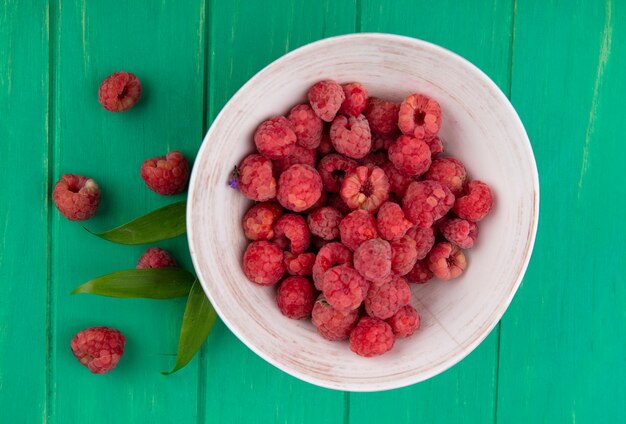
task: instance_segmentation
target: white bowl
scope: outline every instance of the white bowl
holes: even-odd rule
[[[486,75],[466,60],[440,47],[415,39],[385,34],[355,34],[321,40],[298,49],[273,62],[248,81],[223,108],[208,132],[197,156],[190,183],[187,214],[188,241],[195,269],[207,295],[221,318],[234,334],[251,349],[274,366],[305,381],[328,388],[353,391],[377,391],[411,385],[440,373],[464,358],[486,337],[503,315],[520,283],[530,258],[538,222],[539,192],[537,169],[530,144],[521,121],[506,97]],[[241,269],[241,257],[247,243],[241,228],[242,215],[252,203],[227,185],[229,174],[245,155],[253,151],[253,133],[258,124],[268,117],[287,113],[293,105],[305,101],[307,89],[317,81],[329,78],[342,82],[358,81],[365,84],[371,95],[400,102],[409,93],[418,92],[431,96],[439,102],[443,111],[443,124],[440,132],[447,153],[456,156],[464,162],[471,177],[488,182],[495,194],[495,205],[491,213],[480,225],[480,236],[474,248],[466,252],[469,265],[463,276],[453,281],[434,281],[420,286],[412,285],[414,305],[422,317],[422,329],[412,337],[397,341],[391,352],[375,358],[361,358],[350,351],[347,342],[332,342],[322,339],[309,321],[295,321],[282,316],[275,304],[275,288],[257,286],[247,280]]]

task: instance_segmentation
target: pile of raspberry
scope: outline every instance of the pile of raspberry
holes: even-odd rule
[[[437,101],[422,94],[411,94],[399,103],[368,96],[368,90],[360,83],[340,84],[330,79],[314,84],[307,93],[308,102],[294,106],[286,116],[271,117],[259,125],[253,136],[257,152],[242,159],[229,183],[255,203],[244,215],[242,224],[245,236],[250,240],[243,257],[243,271],[251,282],[265,286],[277,286],[276,301],[282,314],[293,319],[310,319],[322,337],[333,341],[349,339],[350,349],[358,355],[369,357],[380,355],[392,349],[396,339],[411,336],[420,328],[420,315],[411,304],[411,284],[424,284],[432,279],[447,280],[459,277],[468,266],[464,251],[474,245],[478,236],[478,223],[491,211],[494,196],[486,183],[469,178],[465,167],[459,159],[443,155],[443,144],[438,134],[442,124],[442,111]]]

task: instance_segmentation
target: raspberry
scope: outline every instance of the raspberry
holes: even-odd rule
[[[340,193],[342,198],[351,209],[362,209],[373,213],[377,211],[381,204],[387,201],[389,192],[389,184],[388,179],[384,171],[378,167],[373,167],[359,166],[351,173],[346,176],[343,182]]]
[[[396,338],[403,338],[411,336],[416,331],[420,328],[420,317],[417,311],[410,305],[406,305],[386,321],[391,327]]]
[[[297,144],[302,147],[308,149],[316,149],[320,144],[322,138],[323,122],[315,113],[311,107],[307,104],[301,104],[292,108],[288,117],[288,118],[292,125],[297,138]]]
[[[273,175],[273,169],[272,162],[268,159],[260,155],[252,154],[244,158],[239,167],[239,176],[238,187],[243,195],[252,200],[264,202],[271,199],[276,196],[277,187],[276,181]]]
[[[431,157],[435,157],[444,151],[444,149],[442,141],[439,136],[435,136],[433,137],[426,137],[424,140],[428,146],[431,152]]]
[[[308,249],[310,242],[310,232],[304,218],[302,216],[295,214],[285,214],[278,219],[273,227],[274,233],[274,238],[271,240],[282,249],[290,252],[296,254],[302,253]]]
[[[388,150],[391,145],[395,142],[398,137],[396,130],[390,133],[384,134],[380,134],[373,132],[372,128],[372,146],[371,150],[373,151],[384,150]]]
[[[359,159],[365,157],[369,152],[371,148],[371,135],[368,122],[363,115],[346,117],[339,114],[333,121],[330,130],[330,137],[332,144],[336,151],[348,157],[355,159]]]
[[[344,90],[345,99],[341,105],[340,112],[355,117],[361,114],[361,113],[365,108],[368,101],[368,91],[361,83],[349,83],[342,85],[343,92]]]
[[[70,343],[73,355],[94,374],[104,374],[115,368],[124,352],[125,338],[118,330],[102,326],[98,326],[85,329],[77,333],[72,339]]]
[[[94,216],[97,211],[101,196],[100,189],[95,180],[82,176],[74,174],[64,174],[56,183],[52,193],[52,197],[56,207],[62,215],[70,220],[75,221],[86,220]]]
[[[316,257],[315,253],[302,253],[297,255],[290,252],[284,252],[284,261],[286,272],[291,275],[302,276],[308,276],[312,275],[312,270]]]
[[[385,171],[388,178],[390,186],[390,192],[395,193],[398,197],[403,197],[409,185],[413,180],[411,177],[405,175],[398,170],[391,162],[387,162],[380,167]]]
[[[413,225],[409,220],[407,220],[401,208],[398,204],[391,202],[384,202],[381,206],[377,214],[377,226],[378,232],[383,239],[390,241],[401,239]]]
[[[312,234],[326,240],[333,240],[339,238],[339,224],[343,217],[343,215],[335,208],[331,206],[325,206],[314,210],[311,214],[308,215],[307,220],[308,226]]]
[[[408,284],[404,278],[399,276],[394,276],[382,285],[372,285],[364,301],[365,311],[369,316],[382,319],[386,319],[392,316],[402,307],[409,303],[411,296],[411,292]]]
[[[332,80],[325,80],[314,84],[309,90],[307,95],[310,103],[316,115],[324,121],[331,122],[335,117],[345,99],[345,95],[341,86],[336,82]]]
[[[420,228],[419,226],[415,226],[407,231],[406,235],[412,238],[416,243],[417,259],[420,260],[424,259],[433,247],[435,240],[435,236],[434,231],[432,227],[424,228]]]
[[[379,238],[374,238],[364,242],[355,250],[353,259],[354,263],[354,268],[366,279],[374,283],[382,283],[387,279],[391,273],[391,261],[392,253],[390,243]]]
[[[143,162],[140,171],[140,175],[150,190],[162,195],[171,195],[179,193],[185,189],[189,175],[189,167],[187,159],[178,151],[173,151],[164,156],[154,157]]]
[[[347,339],[355,325],[359,314],[357,309],[346,312],[338,311],[331,306],[321,294],[315,303],[312,312],[312,322],[315,326],[319,334],[324,338],[328,340],[334,341]]]
[[[368,317],[363,317],[350,334],[350,349],[357,354],[364,357],[371,357],[383,354],[392,349],[395,339],[391,326],[384,321],[376,318]]]
[[[301,164],[308,165],[314,168],[316,167],[317,157],[317,151],[314,149],[310,149],[304,148],[298,145],[295,145],[290,155],[286,157],[272,161],[274,174],[278,178],[283,171],[296,164]]]
[[[352,212],[352,211],[339,194],[335,193],[334,193],[329,196],[328,203],[328,205],[333,207],[339,211],[344,216]]]
[[[177,263],[168,251],[158,248],[149,248],[143,253],[138,262],[136,266],[137,269],[154,268],[163,268],[176,267]]]
[[[323,183],[324,189],[329,192],[334,193],[339,192],[343,181],[346,175],[352,172],[358,166],[357,162],[338,154],[328,154],[321,159],[317,168]]]
[[[345,312],[356,309],[359,307],[367,295],[369,284],[357,271],[347,264],[335,266],[324,273],[323,280],[323,293],[329,304],[336,309]]]
[[[281,205],[287,209],[297,212],[303,211],[309,208],[317,202],[321,195],[322,189],[322,181],[319,174],[313,167],[307,165],[297,164],[291,166],[281,174],[278,184],[277,198]]]
[[[361,243],[370,239],[376,238],[378,235],[376,227],[376,222],[373,215],[363,210],[356,210],[344,217],[339,226],[340,232],[340,238],[342,243],[351,250],[355,250]]]
[[[484,183],[477,180],[472,180],[467,186],[465,190],[465,194],[457,199],[454,205],[454,211],[459,218],[465,219],[471,221],[480,221],[489,213],[493,205],[493,196],[490,188]]]
[[[283,210],[276,202],[264,202],[252,206],[244,215],[242,224],[245,236],[251,240],[268,240],[274,237],[273,227],[278,218],[283,215]]]
[[[451,219],[443,222],[438,226],[445,239],[463,249],[469,249],[473,246],[478,235],[478,227],[476,223],[461,219]]]
[[[450,157],[442,157],[434,160],[428,170],[424,175],[424,179],[436,181],[440,182],[448,187],[452,193],[456,196],[461,193],[467,177],[466,171],[464,165],[457,159]]]
[[[323,189],[321,192],[320,198],[312,205],[308,208],[301,212],[304,214],[309,214],[313,212],[315,210],[319,208],[327,205],[328,201],[328,195]]]
[[[373,152],[369,154],[359,161],[362,166],[366,166],[369,168],[374,166],[378,167],[382,167],[382,165],[388,162],[387,156],[386,152],[382,151]]]
[[[405,275],[411,271],[417,260],[417,249],[415,240],[406,235],[399,240],[390,242],[391,246],[392,254],[391,268],[393,272],[398,275]]]
[[[427,262],[422,260],[418,260],[412,269],[405,277],[408,281],[417,284],[423,284],[429,281],[433,276],[433,274],[428,267]]]
[[[297,137],[293,129],[291,122],[286,118],[282,116],[276,116],[265,121],[259,125],[254,134],[254,142],[260,154],[270,159],[280,159],[290,155],[296,143]]]
[[[388,151],[389,159],[400,172],[408,176],[418,176],[426,172],[431,164],[431,152],[427,144],[421,139],[403,135],[397,139],[395,143],[390,146]]]
[[[457,246],[447,242],[440,242],[433,247],[427,258],[428,267],[433,274],[440,279],[447,280],[460,276],[467,266],[467,262],[463,253]]]
[[[99,88],[98,93],[98,102],[107,110],[113,112],[122,112],[131,108],[141,97],[142,89],[139,79],[134,74],[126,72],[117,72],[104,79]]]
[[[273,243],[268,241],[254,241],[249,244],[244,253],[243,260],[243,270],[248,279],[257,284],[265,286],[271,285],[276,283],[281,279],[285,272],[283,252],[280,247]]]
[[[421,138],[431,137],[437,134],[440,128],[442,119],[441,109],[438,102],[426,96],[418,94],[411,94],[401,103],[398,116],[398,126],[404,134]]]
[[[432,226],[434,222],[444,216],[451,208],[454,203],[454,196],[446,186],[438,182],[425,180],[427,181],[412,182],[408,187],[402,202],[404,211],[408,219],[415,224],[422,228],[426,228]]]
[[[397,129],[399,106],[398,104],[390,102],[377,98],[371,97],[363,113],[369,122],[372,132],[380,134],[387,134]]]
[[[276,300],[281,313],[289,318],[299,320],[310,316],[316,299],[316,292],[314,286],[308,278],[299,276],[291,276],[282,281],[277,291]]]
[[[315,259],[312,271],[313,278],[315,285],[318,290],[323,290],[323,275],[333,266],[352,263],[352,252],[347,247],[340,243],[336,242],[332,242],[321,247]]]
[[[333,149],[332,143],[330,139],[329,131],[328,130],[324,130],[320,143],[320,144],[317,149],[318,151],[321,155],[325,155],[331,153]]]

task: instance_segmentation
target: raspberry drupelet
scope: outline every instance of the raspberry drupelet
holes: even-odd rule
[[[402,276],[394,276],[384,283],[379,285],[371,285],[364,302],[365,310],[369,316],[382,319],[387,319],[394,315],[399,309],[409,303],[411,296],[411,292],[408,284]]]
[[[440,242],[433,247],[427,258],[428,267],[433,274],[437,277],[444,280],[448,280],[459,277],[467,267],[467,263],[464,255],[459,247],[448,242]]]
[[[254,134],[254,141],[259,153],[272,160],[284,158],[290,155],[297,141],[297,137],[293,129],[291,122],[286,118],[282,116],[276,116],[265,121],[258,126]]]
[[[332,242],[321,247],[316,257],[312,270],[313,279],[316,287],[319,290],[323,290],[323,277],[326,271],[335,266],[345,264],[351,264],[353,256],[351,250],[342,244],[337,242]]]
[[[310,105],[306,104],[301,104],[293,107],[290,112],[288,118],[291,123],[297,138],[297,145],[298,145],[306,149],[316,149],[320,144],[322,138],[323,122],[314,112]]]
[[[340,193],[342,198],[351,209],[361,209],[373,213],[377,211],[381,204],[387,201],[389,194],[389,181],[384,171],[380,168],[375,166],[371,167],[363,166],[359,166],[351,173],[345,176]]]
[[[355,117],[360,115],[365,108],[368,102],[368,90],[360,83],[355,82],[342,85],[342,88],[344,92],[345,98],[340,109],[340,112],[347,115]]]
[[[475,222],[481,220],[488,215],[493,205],[493,195],[488,185],[478,180],[472,180],[467,186],[464,191],[464,194],[457,199],[454,205],[454,211],[458,217],[464,219]]]
[[[398,129],[398,116],[400,105],[378,98],[370,97],[367,105],[363,112],[370,125],[371,131],[378,134],[388,134]]]
[[[306,318],[310,316],[316,299],[317,293],[312,283],[308,278],[300,276],[292,276],[285,279],[281,282],[276,295],[277,304],[282,314],[292,319],[298,320]]]
[[[358,309],[351,310],[347,312],[344,312],[334,309],[321,294],[315,303],[312,313],[312,322],[321,336],[326,339],[332,341],[344,340],[348,338],[358,319],[359,314]]]
[[[55,184],[52,194],[52,198],[58,211],[65,217],[72,221],[76,221],[87,220],[96,214],[100,202],[101,194],[99,186],[93,179],[75,174],[64,174]]]
[[[447,186],[454,195],[457,196],[461,193],[465,184],[467,177],[466,170],[462,162],[455,158],[449,157],[442,157],[434,160],[428,170],[424,175],[424,179],[429,180],[437,181]]]
[[[250,154],[244,158],[238,168],[239,176],[237,187],[241,193],[249,199],[262,202],[270,200],[276,197],[277,189],[276,179],[274,178],[272,161],[258,154]]]
[[[310,232],[304,218],[300,215],[288,213],[282,216],[277,220],[273,228],[274,234],[272,241],[282,249],[290,252],[296,254],[302,253],[308,249],[310,242]]]
[[[313,167],[307,165],[297,164],[291,166],[281,174],[278,183],[277,198],[279,202],[284,208],[297,212],[303,211],[314,205],[320,197],[322,192],[322,181],[320,175]]]
[[[368,122],[363,115],[346,117],[342,115],[338,115],[333,121],[330,130],[330,139],[335,150],[339,153],[354,159],[360,159],[366,156],[371,151],[371,134]]]
[[[154,157],[143,162],[140,171],[140,175],[150,190],[162,195],[172,195],[184,191],[189,177],[189,165],[187,160],[179,151],[173,151],[164,156]]]
[[[410,336],[415,333],[415,331],[419,330],[421,322],[418,312],[410,305],[406,305],[390,318],[386,320],[391,327],[396,338],[405,338]]]
[[[350,335],[350,349],[357,354],[364,357],[371,357],[380,355],[385,353],[392,349],[395,341],[395,337],[392,329],[390,325],[381,319],[369,317],[362,317]]]
[[[431,152],[428,146],[422,139],[401,135],[389,148],[388,153],[389,159],[400,172],[410,177],[415,177],[421,175],[428,170],[431,163]]]
[[[435,136],[438,132],[440,128],[442,119],[441,109],[438,102],[426,96],[419,94],[411,94],[401,103],[398,116],[398,127],[404,134],[419,138],[423,138]]]
[[[342,104],[345,99],[345,95],[342,87],[336,82],[332,80],[326,80],[322,81],[319,81],[310,88],[307,95],[311,106],[317,116],[321,118],[323,121],[330,122],[334,119]]]
[[[357,271],[347,264],[335,266],[324,273],[323,278],[323,293],[325,298],[332,307],[340,311],[347,312],[358,308],[366,297],[369,288],[369,284],[363,276]]]
[[[267,241],[254,241],[249,244],[244,253],[243,260],[243,270],[248,279],[254,283],[265,286],[268,286],[277,283],[283,276],[285,272],[283,251],[274,243]]]
[[[404,213],[410,221],[422,228],[426,228],[432,226],[435,221],[441,218],[450,210],[454,203],[454,196],[447,186],[435,181],[427,181],[412,182],[409,186],[402,201]]]
[[[328,241],[339,238],[339,224],[343,218],[343,215],[335,208],[331,206],[323,206],[312,211],[307,218],[308,227],[312,234]]]
[[[276,202],[263,202],[254,205],[245,213],[242,222],[242,226],[244,230],[244,235],[250,240],[268,240],[274,237],[273,227],[275,223],[283,214],[283,209]]]
[[[341,242],[351,250],[354,250],[363,242],[370,239],[376,238],[378,234],[376,227],[376,222],[374,216],[365,210],[356,210],[344,217],[339,226]]]

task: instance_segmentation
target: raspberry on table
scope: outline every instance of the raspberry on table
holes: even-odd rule
[[[389,148],[388,153],[389,159],[400,172],[410,177],[415,177],[421,175],[428,170],[431,163],[431,152],[427,144],[421,139],[405,135],[401,135]]]
[[[338,310],[345,312],[356,309],[359,307],[367,295],[369,284],[363,276],[357,271],[347,264],[335,266],[324,273],[323,278],[323,293],[325,298],[332,307]]]
[[[335,208],[331,206],[324,206],[316,209],[308,215],[307,219],[308,227],[312,234],[326,240],[333,240],[339,238],[339,222],[343,219],[343,215]]]
[[[400,308],[408,304],[411,297],[411,293],[409,285],[403,277],[395,275],[386,282],[380,285],[372,284],[364,301],[365,311],[369,316],[381,319],[387,319],[394,315]]]
[[[423,284],[429,281],[433,277],[433,273],[429,269],[427,261],[423,260],[418,260],[413,267],[409,273],[404,276],[409,282],[417,284]]]
[[[370,125],[372,132],[379,134],[387,134],[397,130],[398,116],[400,105],[378,98],[370,97],[367,105],[363,112]]]
[[[331,143],[329,132],[329,127],[328,129],[324,129],[322,135],[320,143],[318,147],[317,146],[317,151],[322,155],[326,155],[332,152],[333,150],[332,141]]]
[[[452,219],[446,220],[439,225],[439,229],[446,240],[458,246],[463,249],[470,249],[474,244],[479,232],[477,224],[474,222],[456,218]]]
[[[310,242],[310,232],[304,218],[300,215],[288,213],[282,216],[277,220],[273,228],[274,232],[274,238],[271,240],[282,249],[290,252],[296,254],[302,253],[308,249]]]
[[[378,237],[378,233],[376,227],[376,221],[372,214],[364,210],[360,209],[352,212],[343,218],[339,225],[341,242],[347,247],[352,250],[355,250],[359,245],[365,241]]]
[[[392,253],[391,246],[388,241],[378,238],[374,238],[364,242],[354,251],[353,260],[355,269],[366,279],[376,284],[380,284],[387,280],[391,272],[391,263]]]
[[[117,72],[112,74],[102,81],[98,91],[98,102],[107,110],[113,112],[123,112],[131,108],[141,97],[142,89],[139,79],[134,74],[126,72]]]
[[[348,338],[358,319],[359,314],[358,309],[351,310],[347,312],[343,312],[335,309],[330,305],[322,295],[320,295],[314,305],[312,312],[312,322],[321,336],[326,339],[332,341],[344,340]]]
[[[312,269],[315,262],[316,256],[315,254],[310,252],[306,253],[294,254],[290,252],[284,252],[284,261],[285,267],[287,274],[291,275],[300,276],[308,276],[312,275]]]
[[[308,278],[300,276],[291,276],[282,281],[277,291],[276,298],[278,307],[282,314],[292,319],[298,320],[306,318],[310,316],[316,299],[317,293],[312,283]]]
[[[443,143],[440,137],[439,136],[435,136],[433,137],[426,137],[424,140],[428,146],[431,152],[431,155],[433,158],[437,156],[444,151],[444,148]]]
[[[440,279],[447,280],[455,278],[461,275],[467,266],[466,258],[459,247],[448,242],[440,242],[433,247],[427,258],[428,267],[433,274]]]
[[[389,194],[389,182],[385,173],[381,168],[377,167],[358,166],[355,170],[344,178],[341,189],[340,194],[345,203],[352,209],[360,209],[375,213],[383,202],[387,201]]]
[[[238,168],[239,172],[239,179],[237,187],[243,195],[252,200],[263,202],[272,199],[276,197],[277,187],[276,180],[273,174],[273,166],[270,160],[258,154],[251,154],[245,157]]]
[[[148,248],[142,255],[138,261],[135,269],[156,268],[162,268],[177,267],[177,263],[170,253],[163,249],[159,248]]]
[[[404,305],[398,312],[388,319],[386,321],[391,327],[396,338],[405,338],[410,336],[420,329],[420,317],[417,311],[410,305]]]
[[[254,283],[265,286],[268,286],[277,283],[283,276],[285,272],[284,259],[283,252],[280,247],[273,243],[268,241],[254,241],[249,244],[244,253],[243,260],[243,270],[248,279]]]
[[[242,222],[242,226],[244,230],[244,235],[250,240],[269,240],[274,237],[274,232],[273,227],[275,223],[283,214],[282,208],[275,202],[263,202],[254,205],[245,213]]]
[[[372,146],[371,151],[373,152],[381,150],[387,151],[391,145],[395,142],[399,135],[396,130],[390,133],[384,134],[379,134],[372,131]]]
[[[478,180],[472,180],[467,186],[464,191],[464,194],[459,197],[454,204],[454,211],[458,217],[467,220],[476,222],[482,220],[490,211],[493,205],[493,195],[488,185]]]
[[[312,269],[312,274],[315,285],[318,290],[323,290],[323,275],[332,267],[339,265],[352,263],[352,252],[347,247],[340,243],[336,242],[332,242],[321,247],[315,259],[315,262]]]
[[[384,239],[390,241],[400,240],[413,225],[406,217],[400,206],[398,204],[391,202],[385,202],[380,207],[377,214],[377,227],[379,235]]]
[[[87,220],[96,214],[100,202],[101,194],[99,186],[93,179],[75,174],[64,174],[55,184],[52,194],[52,198],[58,211],[69,220],[76,221]]]
[[[417,260],[417,254],[416,241],[407,235],[398,240],[390,242],[392,253],[391,268],[393,273],[403,276],[410,272],[413,268]]]
[[[403,133],[407,135],[419,138],[423,138],[435,136],[438,132],[440,128],[442,119],[442,114],[440,106],[436,101],[426,96],[415,93],[410,95],[401,103],[398,116],[398,126]]]
[[[338,193],[332,193],[328,199],[328,206],[331,206],[338,210],[344,217],[353,211],[345,202]]]
[[[260,154],[272,160],[284,158],[290,155],[297,141],[297,137],[293,129],[291,122],[286,118],[282,116],[275,116],[261,123],[257,128],[254,134],[254,142]]]
[[[321,159],[318,165],[317,169],[323,182],[324,190],[330,193],[336,193],[340,191],[342,183],[346,175],[354,171],[358,165],[356,161],[347,158],[338,154],[328,154]]]
[[[434,181],[425,180],[413,182],[409,185],[402,201],[404,213],[410,221],[422,228],[426,228],[432,226],[435,221],[443,217],[452,207],[454,203],[454,197],[449,188],[441,183]]]
[[[150,190],[162,195],[173,195],[184,191],[189,177],[189,165],[187,159],[178,151],[173,151],[164,156],[159,156],[146,160],[142,165],[139,173]]]
[[[417,259],[421,260],[425,258],[432,248],[435,242],[435,236],[433,227],[422,228],[418,226],[414,226],[407,231],[406,235],[412,238],[416,243]]]
[[[362,84],[355,82],[342,85],[345,97],[340,109],[340,112],[355,117],[361,114],[361,113],[365,108],[368,102],[368,91]]]
[[[320,197],[322,192],[322,181],[320,176],[316,169],[307,165],[297,164],[291,166],[281,174],[278,183],[277,198],[279,202],[284,208],[297,212],[303,211],[314,205]]]
[[[102,326],[98,326],[82,330],[73,337],[70,343],[72,352],[76,358],[94,374],[104,374],[115,368],[123,354],[126,341],[125,337],[118,330]]]
[[[424,175],[424,179],[429,180],[437,181],[447,186],[454,195],[457,196],[461,193],[467,178],[466,170],[462,162],[455,158],[451,157],[442,157],[434,160],[428,170]]]
[[[332,80],[326,80],[322,81],[319,81],[310,88],[307,95],[311,106],[317,116],[321,118],[323,121],[330,122],[334,119],[342,104],[345,99],[345,95],[342,87],[336,82]]]
[[[322,138],[323,122],[314,112],[310,105],[306,104],[300,104],[293,107],[290,112],[288,118],[292,125],[294,131],[297,137],[297,145],[298,145],[306,149],[316,149],[320,144]]]
[[[371,149],[371,135],[368,122],[363,115],[346,117],[342,115],[338,115],[333,121],[330,130],[330,139],[335,150],[339,153],[354,159],[360,159],[366,156]]]
[[[364,357],[371,357],[380,355],[385,353],[392,349],[395,341],[395,337],[392,329],[390,325],[381,319],[369,317],[362,317],[350,334],[350,349],[357,354]]]
[[[381,166],[388,178],[390,186],[390,192],[395,194],[400,197],[403,197],[409,185],[414,179],[400,172],[392,163],[389,161]]]
[[[317,164],[317,153],[316,149],[310,149],[304,148],[299,145],[295,145],[289,155],[283,158],[274,160],[272,161],[274,174],[277,178],[283,172],[291,166],[297,164],[301,164],[308,165],[315,168]]]

